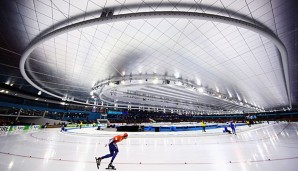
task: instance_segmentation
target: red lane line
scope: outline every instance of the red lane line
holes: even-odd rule
[[[132,162],[128,163],[124,162],[123,163],[119,162],[119,164],[117,161],[117,164],[138,165],[140,164],[145,165],[183,165],[187,164],[194,165],[205,165],[216,164],[220,164],[220,161],[219,163],[205,162],[191,162],[173,163],[160,163],[144,162],[146,163],[140,162]],[[53,158],[45,158],[41,157],[29,156],[17,154],[13,154],[4,152],[0,152],[0,154],[13,156],[26,158],[30,158],[43,160],[47,160],[60,161],[67,162],[86,163],[95,163],[95,161],[87,161],[69,160]],[[265,162],[280,161],[287,160],[291,160],[298,159],[298,155],[297,157],[292,157],[282,158],[263,160],[259,160],[241,161],[232,161],[221,163],[222,164],[233,164],[246,163]],[[108,162],[104,162],[102,163],[106,163]]]

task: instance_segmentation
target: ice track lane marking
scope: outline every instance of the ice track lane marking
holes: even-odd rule
[[[185,162],[167,163],[168,162],[162,163],[143,162],[127,162],[129,163],[123,162],[115,162],[115,164],[132,165],[186,165],[184,164],[191,165],[204,165],[223,164],[233,164],[246,163],[265,162],[283,161],[286,160],[293,160],[298,159],[298,156],[294,157],[290,157],[282,158],[270,159],[264,160],[266,159],[260,160],[254,160],[240,161],[236,161],[218,162]],[[54,158],[47,158],[31,156],[15,154],[3,152],[0,152],[0,154],[4,155],[8,155],[18,157],[35,159],[42,160],[49,160],[63,162],[85,163],[90,163],[94,164],[94,161],[85,161],[73,160],[69,160]],[[107,164],[110,162],[103,162],[101,163]]]

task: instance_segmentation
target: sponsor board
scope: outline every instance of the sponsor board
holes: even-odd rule
[[[67,124],[67,128],[79,128],[80,124]],[[82,124],[82,127],[91,127],[94,125],[92,124]]]
[[[39,130],[41,126],[39,125],[31,125],[30,128],[31,131],[35,131]]]
[[[10,126],[9,132],[12,134],[19,134],[23,133],[23,131],[25,127],[26,126]]]
[[[30,125],[22,126],[24,125],[20,125],[18,126],[0,126],[0,136],[4,136],[10,134],[8,135],[20,134],[29,132],[33,131],[37,131],[42,127],[39,125],[34,125],[28,126]]]
[[[79,127],[79,124],[67,124],[67,127],[72,127],[70,128]]]
[[[9,126],[0,126],[0,136],[4,136],[7,135],[7,134],[9,130]]]

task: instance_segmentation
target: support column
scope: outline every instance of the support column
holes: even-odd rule
[[[47,111],[44,111],[42,118],[43,117],[44,118]]]
[[[16,122],[17,121],[20,115],[22,109],[20,109],[16,118]]]

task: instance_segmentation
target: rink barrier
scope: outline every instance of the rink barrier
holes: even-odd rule
[[[0,126],[0,136],[13,135],[25,133],[37,131],[41,129],[41,125],[17,125],[13,126]]]
[[[220,127],[216,128],[219,130],[216,132],[209,132],[207,129],[207,132],[201,134],[197,134],[199,133],[195,131],[179,131],[165,132],[161,132],[157,133],[148,131],[149,132],[135,132],[132,134],[130,134],[130,138],[136,138],[143,137],[147,138],[166,137],[164,136],[171,137],[178,137],[176,136],[183,137],[192,137],[211,136],[228,136],[230,135],[222,132],[222,126],[225,124],[219,124]],[[64,132],[61,133],[72,135],[91,136],[96,137],[109,137],[112,135],[116,135],[120,133],[118,132],[113,132],[112,134],[109,132],[100,132],[94,133],[80,132],[80,130],[76,128],[72,129],[70,129]],[[265,124],[259,124],[252,127],[253,128],[246,129],[246,127],[241,127],[237,126],[236,128],[238,134],[243,132],[255,130],[263,128],[263,127],[272,126],[272,124],[269,125]]]
[[[78,124],[67,124],[66,128],[78,128],[81,126]],[[99,124],[95,124],[95,126],[92,125],[94,124],[82,124],[82,128],[91,127],[97,127],[98,125]]]
[[[202,128],[201,124],[195,123],[190,123],[192,122],[186,123],[175,124],[168,122],[170,123],[164,123],[146,124],[142,124],[140,125],[144,125],[144,131],[147,132],[174,132],[187,131],[191,131],[202,130]],[[206,129],[214,129],[223,127],[226,124],[222,123],[224,124],[206,124]],[[81,128],[79,124],[67,124],[66,128],[68,130]],[[82,128],[87,128],[98,127],[98,125],[97,123],[94,127],[93,124],[82,124]],[[241,126],[246,125],[245,123],[236,123],[236,126]],[[116,126],[116,128],[118,127],[120,126]],[[120,125],[123,126],[125,125]],[[158,130],[160,131],[155,131]]]
[[[149,125],[145,125],[144,127],[144,131],[147,132],[172,132],[189,131],[195,131],[202,130],[203,128],[201,125],[196,123],[197,124],[188,124],[182,125],[184,124],[178,125],[174,124],[160,125],[155,124]],[[223,123],[221,124],[206,124],[205,128],[207,129],[205,130],[212,129],[223,128],[223,127],[228,125],[229,127],[229,124]],[[244,126],[248,124],[244,123],[235,123],[236,127],[240,126]]]
[[[0,136],[6,136],[8,132],[9,128],[9,126],[0,126]]]

